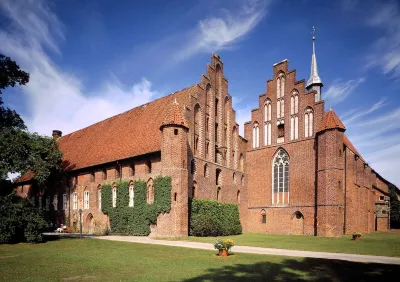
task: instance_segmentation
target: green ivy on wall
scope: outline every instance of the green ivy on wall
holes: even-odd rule
[[[123,235],[135,235],[146,236],[150,234],[150,224],[156,224],[157,216],[161,213],[168,213],[171,209],[171,177],[158,177],[153,180],[154,194],[154,203],[148,204],[146,200],[147,190],[146,182],[142,180],[138,180],[134,182],[134,207],[129,207],[129,182],[120,182],[116,184],[117,192],[117,199],[115,208],[112,207],[112,185],[106,185],[102,186],[102,211],[109,216],[111,233]]]

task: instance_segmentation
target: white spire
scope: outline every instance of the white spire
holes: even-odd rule
[[[317,84],[321,86],[323,85],[323,84],[318,74],[317,62],[315,52],[315,38],[316,40],[315,33],[315,27],[313,27],[312,32],[312,44],[313,50],[312,54],[311,71],[310,77],[307,83],[307,88],[311,88],[313,85]]]

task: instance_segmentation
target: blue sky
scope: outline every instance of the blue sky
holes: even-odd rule
[[[317,30],[316,50],[320,77],[325,84],[322,95],[327,107],[335,110],[347,127],[347,134],[369,164],[389,180],[399,185],[400,179],[397,167],[400,163],[400,5],[397,1],[348,0],[336,1],[300,0],[275,1],[271,0],[128,1],[92,0],[83,1],[3,0],[0,4],[0,51],[18,62],[22,68],[32,74],[28,86],[5,90],[3,97],[6,104],[21,114],[30,130],[49,135],[53,129],[60,129],[66,134],[198,82],[213,52],[217,52],[224,62],[224,73],[227,78],[241,130],[244,122],[250,119],[250,109],[257,107],[257,96],[265,91],[265,83],[272,75],[272,64],[288,58],[290,69],[297,69],[297,80],[309,78],[311,55],[311,29],[314,24]]]

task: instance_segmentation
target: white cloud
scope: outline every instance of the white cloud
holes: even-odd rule
[[[65,134],[89,125],[147,102],[157,93],[151,90],[151,83],[145,78],[132,86],[124,86],[115,78],[102,84],[97,91],[86,91],[81,81],[72,74],[62,70],[50,57],[48,52],[52,51],[60,55],[59,41],[64,40],[63,27],[57,17],[43,1],[28,1],[22,4],[9,0],[0,2],[0,8],[10,20],[11,25],[5,30],[0,30],[0,51],[18,62],[22,69],[30,73],[30,82],[21,89],[26,95],[26,102],[28,106],[28,112],[23,117],[29,129],[43,134],[50,135],[53,129],[60,129]]]
[[[388,180],[399,186],[400,186],[400,176],[396,170],[400,161],[400,148],[399,144],[400,136],[399,129],[400,131],[400,107],[390,110],[386,110],[389,106],[384,100],[380,100],[370,107],[361,109],[350,117],[348,122],[351,128],[347,133],[350,139],[363,156],[366,161],[370,163],[371,167]]]
[[[228,10],[224,9],[220,17],[210,17],[199,21],[196,29],[190,33],[190,38],[189,43],[185,45],[176,54],[175,59],[178,61],[189,57],[199,52],[214,52],[231,47],[236,43],[244,38],[260,21],[266,13],[266,6],[271,1],[263,0],[242,0],[242,4],[238,6],[235,5],[235,9]]]
[[[381,68],[382,72],[396,79],[400,79],[400,9],[399,4],[395,1],[391,1],[386,3],[379,3],[379,7],[373,11],[374,14],[368,20],[369,25],[377,29],[381,29],[383,35],[376,40],[372,46],[370,52],[367,56],[367,67],[377,67]]]
[[[344,124],[346,125],[350,125],[361,118],[371,114],[386,105],[386,100],[385,97],[374,104],[370,107],[363,109],[359,108],[352,112],[347,114],[346,119],[344,115],[342,116]]]
[[[360,78],[358,79],[350,80],[343,82],[342,80],[338,79],[333,82],[327,89],[324,95],[324,98],[326,103],[328,107],[331,107],[341,102],[347,98],[359,85],[365,81],[365,78]]]

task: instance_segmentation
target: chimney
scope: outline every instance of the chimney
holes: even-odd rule
[[[56,140],[62,136],[62,132],[59,130],[53,130],[52,135],[53,139],[54,139]]]

